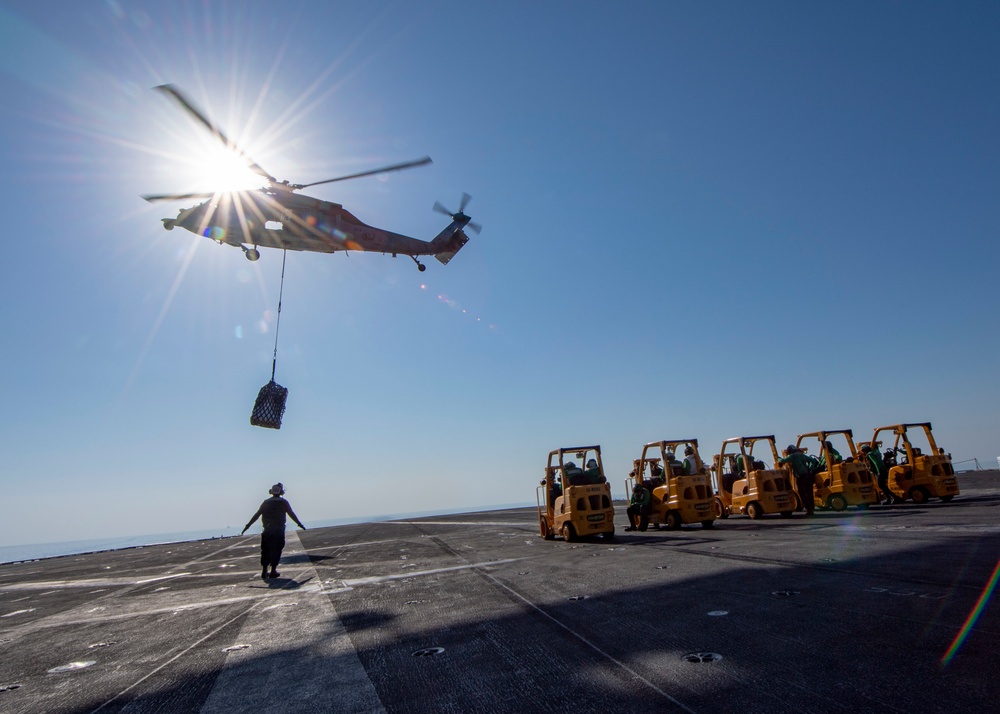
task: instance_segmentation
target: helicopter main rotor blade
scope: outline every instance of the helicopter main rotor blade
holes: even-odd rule
[[[143,195],[142,198],[148,202],[171,200],[182,200],[200,198],[210,198],[216,195],[216,193],[189,193],[185,194],[175,194],[153,195]]]
[[[255,162],[232,142],[228,138],[217,125],[212,122],[198,109],[174,86],[170,84],[165,84],[153,88],[161,91],[172,97],[176,102],[210,131],[231,150],[235,152],[247,162],[250,169],[272,182],[276,182],[275,178]]]
[[[431,157],[424,157],[417,160],[388,166],[376,169],[331,179],[304,184],[292,184],[291,188],[297,190],[313,186],[373,175],[395,171],[426,165],[432,163]]]

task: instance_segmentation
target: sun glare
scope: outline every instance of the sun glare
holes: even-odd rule
[[[223,146],[206,148],[203,155],[197,162],[198,183],[204,185],[207,190],[220,193],[254,189],[262,186],[264,182],[263,178],[248,167],[246,160],[236,152]]]

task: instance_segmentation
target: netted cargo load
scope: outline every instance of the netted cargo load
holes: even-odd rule
[[[267,428],[280,429],[282,417],[284,413],[288,389],[278,385],[273,379],[261,388],[255,402],[250,420],[251,425]]]

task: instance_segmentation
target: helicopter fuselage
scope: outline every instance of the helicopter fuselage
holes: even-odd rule
[[[325,253],[344,251],[361,251],[399,254],[415,256],[439,253],[432,243],[370,226],[362,222],[341,205],[284,190],[280,186],[275,188],[221,194],[193,207],[181,210],[176,219],[164,219],[164,225],[169,229],[177,226],[220,243],[225,243],[246,249],[246,245]]]

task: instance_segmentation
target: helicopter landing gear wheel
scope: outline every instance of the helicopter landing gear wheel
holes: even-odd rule
[[[172,219],[162,219],[163,226],[165,230],[169,231],[173,229],[175,225],[175,221]]]
[[[260,256],[259,251],[255,248],[251,248],[249,249],[244,249],[245,256],[249,261],[254,262],[258,260]]]
[[[418,269],[418,271],[423,272],[426,270],[426,266],[419,261],[415,256],[410,256],[411,258],[415,263]]]

